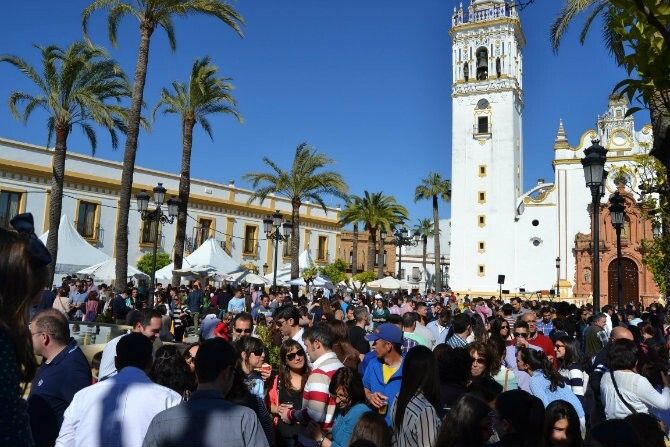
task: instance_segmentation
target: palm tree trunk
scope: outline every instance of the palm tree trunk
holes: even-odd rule
[[[292,215],[291,250],[291,279],[297,279],[300,275],[299,257],[300,255],[299,251],[300,245],[300,217],[299,212],[301,205],[301,200],[295,197],[292,201]],[[298,295],[298,286],[291,286],[291,289],[294,300]],[[306,241],[306,249],[309,242],[310,241]]]
[[[52,262],[49,266],[48,281],[49,287],[53,284],[58,248],[58,238],[60,219],[61,221],[63,190],[66,158],[68,129],[65,127],[56,127],[55,132],[56,136],[54,153],[52,161],[52,169],[53,175],[51,183],[49,218],[49,232],[46,246],[52,258]]]
[[[176,236],[174,248],[174,269],[181,269],[183,263],[185,236],[186,238],[187,215],[188,204],[190,192],[190,165],[192,149],[192,134],[195,122],[193,118],[184,118],[182,124],[182,154],[179,189],[179,204],[176,229]],[[173,272],[172,283],[173,286],[178,286],[180,282],[180,278]]]
[[[439,220],[438,199],[438,195],[433,195],[432,199],[433,203],[434,234],[434,256],[435,276],[434,274],[435,282],[435,290],[440,293],[442,286],[442,282],[440,266],[440,259],[441,255],[440,250],[440,233]]]
[[[653,147],[650,154],[662,162],[668,172],[670,172],[670,112],[669,108],[670,100],[670,90],[658,92],[651,97],[649,101],[649,109],[653,135]]]
[[[422,239],[423,247],[422,260],[422,264],[423,274],[425,278],[425,279],[427,283],[427,269],[426,265],[427,255],[427,236],[423,236]]]
[[[379,244],[378,272],[377,277],[379,278],[383,278],[384,276],[384,241],[380,239]]]
[[[357,260],[358,240],[358,233],[359,231],[358,224],[357,222],[353,224],[353,231],[352,254],[352,265],[351,270],[353,275],[357,274],[357,266],[358,258]]]
[[[127,127],[127,135],[123,161],[123,168],[121,178],[121,184],[115,246],[116,266],[116,287],[124,287],[127,280],[128,254],[128,225],[134,170],[137,148],[143,96],[148,64],[150,41],[154,28],[145,24],[140,24],[140,41],[136,65],[134,83]]]
[[[376,228],[372,228],[368,230],[367,254],[366,271],[370,272],[374,272],[375,255],[376,245]]]

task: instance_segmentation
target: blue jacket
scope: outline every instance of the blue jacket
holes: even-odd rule
[[[388,398],[388,404],[385,418],[388,425],[392,426],[391,419],[390,410],[396,397],[400,391],[404,359],[404,357],[400,366],[396,372],[392,375],[388,383],[384,383],[383,376],[382,361],[378,359],[371,360],[364,372],[363,381],[364,387],[372,393],[379,392]]]
[[[344,414],[340,413],[336,416],[332,430],[332,447],[347,447],[349,444],[350,438],[357,423],[363,414],[373,410],[364,403],[358,403],[352,407]]]

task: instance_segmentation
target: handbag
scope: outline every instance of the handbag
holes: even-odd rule
[[[625,400],[620,392],[620,391],[617,384],[612,370],[609,371],[612,382],[618,397],[632,414],[636,414],[637,412],[633,406]]]

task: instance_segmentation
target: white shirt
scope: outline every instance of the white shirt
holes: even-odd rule
[[[670,409],[670,388],[665,388],[659,393],[650,383],[646,378],[639,374],[627,371],[615,371],[614,376],[618,387],[621,394],[628,404],[632,406],[638,413],[649,413],[649,408],[654,408],[662,410]],[[603,374],[600,384],[601,393],[604,404],[606,417],[608,419],[622,419],[631,414],[631,412],[618,396],[615,389],[608,371]]]
[[[435,337],[433,333],[421,323],[417,322],[414,332],[428,341],[429,345],[428,347],[432,350],[435,344]]]
[[[106,445],[125,446],[141,446],[153,417],[160,412],[179,404],[182,399],[178,393],[163,386],[151,382],[144,371],[134,367],[126,367],[113,377],[83,389],[76,393],[71,403],[65,412],[63,422],[56,443],[56,447],[85,447]]]
[[[312,367],[312,363],[308,356],[306,355],[307,351],[303,338],[304,332],[304,328],[301,327],[297,333],[292,337],[291,338],[299,343],[305,353],[305,359],[306,359],[309,366]]]
[[[111,377],[117,374],[116,365],[115,367],[116,348],[120,338],[128,334],[122,334],[110,340],[105,346],[103,350],[98,377],[102,380],[106,378]]]

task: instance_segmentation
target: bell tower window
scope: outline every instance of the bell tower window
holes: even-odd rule
[[[499,57],[497,58],[496,59],[496,74],[499,79],[501,75],[501,62]]]
[[[480,134],[485,134],[490,133],[489,130],[489,120],[488,116],[479,116],[477,119],[477,133]]]
[[[476,68],[477,66],[476,73],[477,80],[484,80],[488,79],[488,51],[486,47],[481,47],[477,49],[476,54],[477,61]]]
[[[463,68],[463,76],[465,81],[467,82],[469,79],[469,66],[468,62],[465,62]]]

